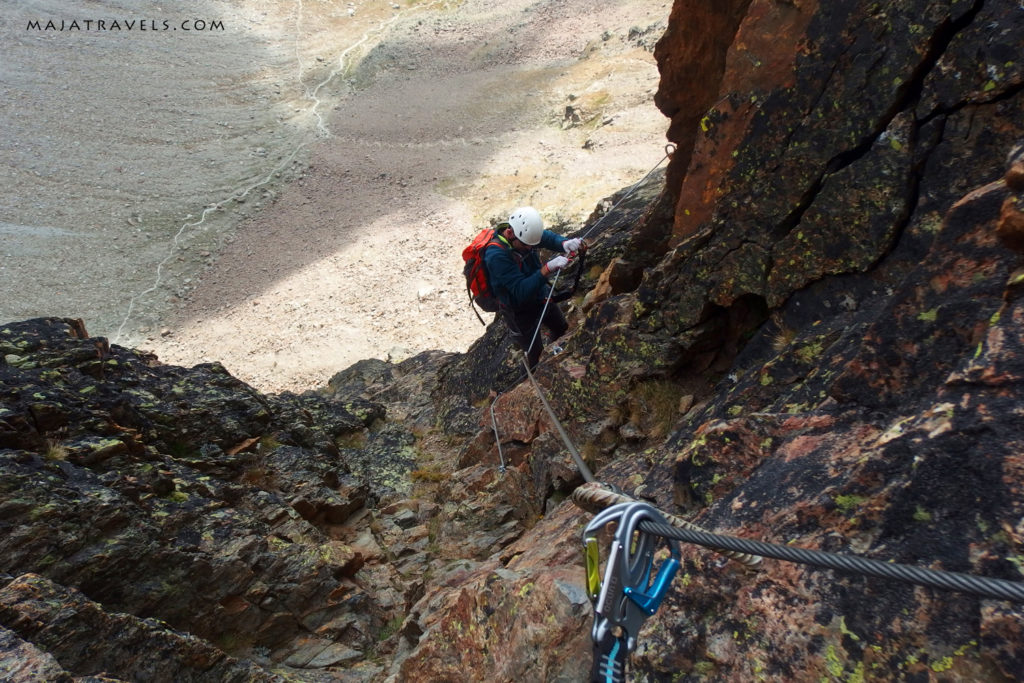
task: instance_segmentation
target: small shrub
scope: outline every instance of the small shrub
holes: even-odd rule
[[[275,435],[271,434],[272,435],[266,435],[260,438],[257,449],[257,452],[261,454],[269,453],[277,449],[282,445]]]
[[[386,640],[398,632],[404,620],[404,618],[401,614],[391,619],[382,626],[378,635],[378,641],[384,641]]]
[[[771,339],[771,344],[772,348],[776,353],[780,353],[789,347],[795,340],[797,336],[797,330],[787,326],[780,321],[777,321],[777,329]]]
[[[444,472],[432,467],[413,470],[410,475],[414,482],[421,482],[436,483],[448,480],[451,476],[448,472]]]
[[[44,455],[45,459],[52,461],[64,461],[69,454],[69,450],[62,442],[55,440],[48,440],[46,449]]]
[[[242,475],[240,479],[241,483],[259,488],[265,490],[269,490],[275,488],[276,484],[276,474],[264,465],[256,465],[246,470]]]
[[[335,437],[335,444],[340,448],[357,450],[365,448],[368,440],[367,435],[365,430],[359,430],[345,433]]]
[[[642,427],[653,438],[661,438],[667,435],[678,418],[680,402],[683,393],[680,387],[671,381],[663,380],[652,380],[639,385],[633,394],[630,406],[630,422]]]

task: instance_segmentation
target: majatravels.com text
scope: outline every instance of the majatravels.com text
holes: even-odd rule
[[[188,19],[176,22],[168,20],[142,19],[76,19],[44,20],[34,19],[27,22],[26,30],[45,31],[85,31],[89,32],[120,31],[154,32],[177,31],[225,31],[224,21],[218,20]]]

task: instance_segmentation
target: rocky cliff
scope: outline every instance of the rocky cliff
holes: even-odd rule
[[[665,174],[652,177],[600,220],[583,293],[574,302],[564,353],[545,359],[535,374],[571,437],[601,479],[716,532],[1018,581],[1024,560],[1024,298],[1024,66],[1024,10],[1009,2],[677,2],[656,52],[663,79],[657,97],[676,148]],[[564,499],[582,481],[496,322],[467,354],[427,353],[399,364],[361,362],[305,394],[260,395],[213,363],[185,370],[89,336],[78,320],[42,319],[0,326],[0,671],[8,680],[396,680],[581,680],[589,669],[591,608],[583,589],[579,533],[590,516]],[[1023,606],[770,560],[751,570],[697,547],[683,546],[683,569],[665,603],[644,629],[630,665],[640,680],[1019,680],[1024,664]]]

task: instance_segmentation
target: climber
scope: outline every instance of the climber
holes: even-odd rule
[[[551,288],[547,277],[566,267],[576,253],[586,249],[586,244],[582,239],[574,238],[568,239],[544,228],[540,214],[533,207],[522,207],[514,210],[506,223],[499,224],[495,231],[495,240],[485,249],[484,260],[490,286],[496,297],[514,343],[526,352],[530,368],[534,367],[539,360],[543,345],[537,328],[540,323],[547,328],[552,342],[568,330],[568,323],[555,302],[544,304]],[[537,246],[560,253],[542,265],[537,250]]]

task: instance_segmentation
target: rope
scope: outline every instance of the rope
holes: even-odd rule
[[[774,544],[707,532],[690,528],[678,528],[665,524],[641,521],[638,526],[642,531],[677,540],[697,544],[721,552],[725,550],[864,575],[895,580],[923,586],[971,594],[987,598],[1024,602],[1024,583],[952,572],[930,569],[860,557]]]

